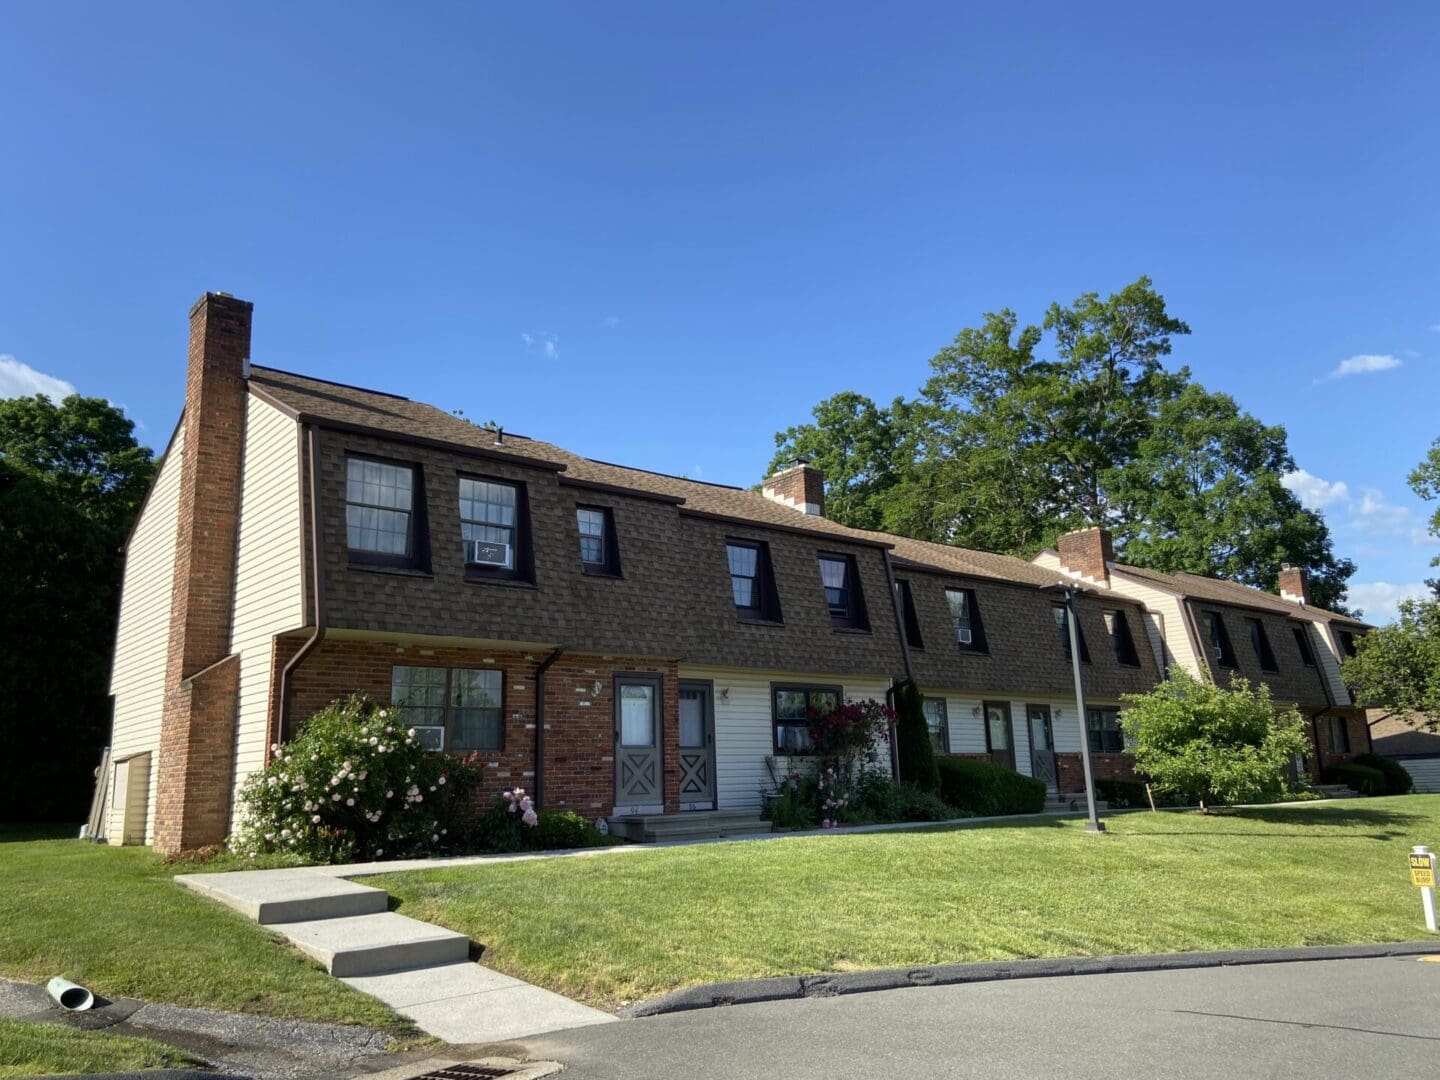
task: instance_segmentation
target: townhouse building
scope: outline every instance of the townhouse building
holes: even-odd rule
[[[129,541],[112,679],[113,733],[98,822],[105,839],[179,852],[221,842],[236,824],[241,785],[316,710],[357,690],[389,704],[437,752],[465,754],[482,763],[494,791],[524,785],[542,806],[620,822],[645,815],[759,811],[770,767],[807,754],[806,712],[848,699],[884,698],[897,680],[912,677],[923,689],[932,735],[940,752],[984,757],[1068,791],[1079,788],[1079,740],[1089,738],[1100,775],[1129,775],[1115,719],[1121,694],[1148,690],[1187,647],[1172,644],[1172,592],[1126,571],[1087,585],[1078,602],[1078,629],[1091,709],[1075,716],[1067,627],[1057,583],[1076,576],[1062,567],[849,528],[824,517],[824,477],[804,462],[766,480],[758,492],[607,464],[532,438],[480,426],[410,399],[251,364],[251,304],[212,292],[192,308],[184,410]],[[1275,597],[1276,610],[1232,600],[1230,606],[1282,625],[1363,630]]]

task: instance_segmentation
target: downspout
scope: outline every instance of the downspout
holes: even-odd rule
[[[555,648],[546,658],[537,665],[535,672],[535,692],[536,696],[535,711],[535,747],[534,776],[531,794],[536,807],[542,807],[544,762],[545,726],[545,700],[544,693],[545,673],[564,651],[564,645]]]
[[[883,548],[882,555],[888,588],[900,643],[903,663],[907,680],[916,686],[908,641],[906,636],[904,622],[896,585],[889,548]],[[899,779],[897,738],[891,738],[889,742],[892,774],[895,778]],[[893,681],[890,691],[893,707]]]
[[[313,424],[305,424],[307,446],[306,483],[309,492],[310,510],[309,520],[312,598],[315,617],[315,625],[312,634],[283,668],[280,677],[278,711],[274,724],[275,737],[270,742],[277,743],[285,741],[291,691],[291,678],[295,670],[325,638],[326,624],[324,577],[320,533],[320,525],[322,518],[320,496],[317,478],[319,446],[319,431]]]

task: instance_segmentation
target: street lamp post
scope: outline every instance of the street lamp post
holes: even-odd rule
[[[1086,724],[1086,709],[1078,634],[1078,613],[1076,599],[1080,588],[1072,584],[1062,583],[1058,586],[1065,594],[1066,619],[1075,690],[1078,717],[1081,753],[1088,815],[1086,830],[1093,832],[1105,832],[1105,825],[1098,819],[1093,775]]]

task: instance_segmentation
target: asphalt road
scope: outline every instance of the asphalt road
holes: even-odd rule
[[[556,1033],[524,1043],[532,1057],[563,1061],[567,1080],[698,1080],[772,1077],[793,1080],[873,1077],[1056,1078],[1070,1080],[1213,1080],[1217,1077],[1338,1080],[1440,1077],[1440,964],[1409,957],[1037,979],[897,990],[825,999],[804,999],[702,1010]]]

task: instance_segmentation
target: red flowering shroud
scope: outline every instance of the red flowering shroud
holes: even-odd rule
[[[892,708],[872,699],[864,701],[844,703],[829,711],[810,709],[808,713],[808,730],[815,752],[823,757],[847,759],[868,752],[879,737],[889,741],[897,716]]]

